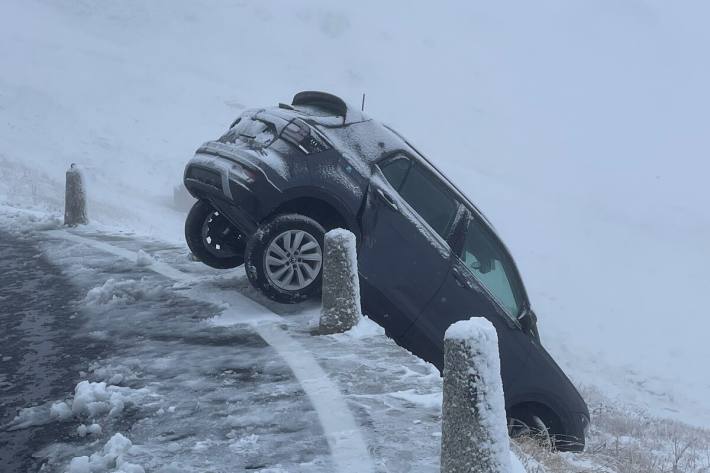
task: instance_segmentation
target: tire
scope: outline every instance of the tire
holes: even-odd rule
[[[244,254],[246,243],[246,237],[237,229],[206,200],[198,200],[189,211],[185,224],[185,236],[187,244],[193,254],[198,260],[211,267],[219,269],[226,269],[238,267],[244,263]]]
[[[248,241],[245,254],[246,272],[251,284],[268,298],[281,303],[296,303],[320,294],[322,282],[322,269],[323,245],[325,230],[320,224],[311,218],[298,214],[280,214],[262,224]]]

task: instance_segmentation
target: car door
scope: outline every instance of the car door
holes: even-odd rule
[[[462,238],[460,246],[452,257],[452,262],[445,280],[437,293],[405,338],[409,339],[419,339],[419,345],[426,346],[427,359],[443,370],[443,346],[445,331],[454,322],[476,316],[485,317],[492,322],[498,334],[502,376],[506,394],[515,390],[520,372],[526,365],[531,346],[530,337],[520,327],[517,317],[527,304],[525,294],[517,272],[510,257],[500,241],[481,218],[470,213],[462,224]]]
[[[438,290],[446,277],[451,251],[443,236],[449,231],[457,210],[458,205],[448,189],[415,160],[405,155],[397,155],[375,165],[368,191],[366,205],[362,217],[363,240],[358,258],[362,284],[363,298],[367,312],[395,339],[406,331]]]

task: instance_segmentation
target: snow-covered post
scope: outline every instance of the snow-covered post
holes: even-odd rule
[[[446,332],[445,339],[442,422],[441,473],[511,473],[511,466],[503,389],[501,380],[497,333],[492,324],[485,318],[476,317],[453,324]]]
[[[73,162],[66,173],[65,207],[64,224],[70,226],[75,226],[81,224],[87,224],[88,220],[86,208],[86,190],[84,184],[83,176],[79,168]]]
[[[324,243],[323,277],[322,292],[322,306],[319,327],[319,332],[324,334],[341,333],[346,331],[357,325],[361,317],[361,309],[356,247],[356,236],[348,230],[340,229],[335,229],[326,233]]]

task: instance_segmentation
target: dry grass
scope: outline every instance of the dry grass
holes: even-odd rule
[[[587,389],[586,394],[592,413],[592,424],[589,430],[585,452],[579,454],[553,453],[540,447],[538,441],[530,438],[516,440],[513,446],[529,473],[710,473],[710,430],[693,427],[676,421],[653,417],[638,409],[630,409],[615,405],[596,392]]]

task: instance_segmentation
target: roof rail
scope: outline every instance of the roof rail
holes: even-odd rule
[[[342,116],[345,120],[348,108],[347,104],[340,98],[334,95],[328,93],[316,91],[304,91],[296,94],[293,98],[292,105],[310,105],[318,107],[334,113],[335,115]]]

